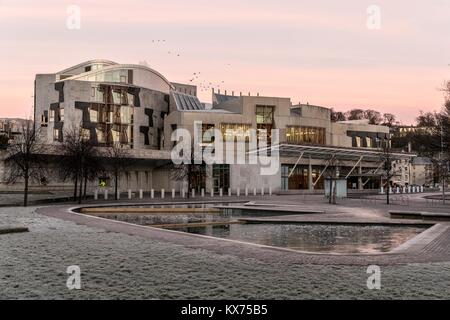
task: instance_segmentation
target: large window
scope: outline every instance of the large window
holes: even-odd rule
[[[230,166],[226,164],[221,164],[219,165],[213,165],[213,182],[214,192],[219,192],[219,189],[221,189],[225,192],[227,192],[228,188],[230,188]]]
[[[275,106],[265,106],[257,105],[256,108],[257,136],[258,134],[258,146],[260,140],[266,138],[267,140],[267,146],[270,146],[272,138],[271,134],[274,127],[274,114]]]
[[[288,126],[286,129],[286,139],[287,143],[296,144],[317,144],[326,145],[326,134],[325,128],[314,127],[296,126]]]
[[[224,123],[222,124],[221,125],[221,131],[224,141],[244,141],[248,142],[250,138],[250,133],[251,125],[247,124],[236,124]]]

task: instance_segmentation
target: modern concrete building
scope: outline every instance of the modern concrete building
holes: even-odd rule
[[[240,189],[270,189],[276,192],[323,192],[325,177],[329,176],[330,167],[334,169],[334,175],[347,179],[349,188],[360,191],[378,189],[382,183],[380,177],[380,157],[377,148],[381,140],[390,139],[389,127],[370,125],[365,121],[331,122],[331,111],[327,108],[306,104],[293,104],[290,98],[270,97],[212,92],[212,109],[198,99],[196,86],[170,82],[159,72],[142,65],[119,64],[105,60],[92,60],[52,74],[37,74],[35,82],[35,122],[42,130],[42,140],[47,144],[56,146],[63,141],[65,133],[69,128],[80,128],[85,136],[98,144],[100,148],[118,144],[127,147],[134,160],[121,179],[120,186],[121,190],[180,189],[186,187],[186,182],[172,180],[166,165],[172,161],[170,156],[174,143],[170,138],[176,129],[185,129],[193,135],[214,128],[221,132],[225,141],[237,141],[243,138],[247,143],[246,151],[251,152],[250,130],[255,130],[258,135],[266,133],[271,151],[278,151],[280,155],[279,169],[272,175],[259,175],[260,165],[247,163],[235,164],[218,163],[206,166],[204,176],[192,182],[192,188],[218,191],[231,189],[233,193]],[[56,176],[49,178],[50,186],[68,186]],[[279,141],[272,141],[271,129],[278,129]],[[89,188],[98,188],[98,182],[93,180]],[[396,154],[399,159],[411,157],[406,154]]]

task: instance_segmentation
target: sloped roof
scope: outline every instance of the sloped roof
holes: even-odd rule
[[[185,94],[178,92],[172,91],[172,94],[175,101],[176,105],[178,111],[205,111],[205,107],[204,106],[199,100],[196,96],[193,96]]]

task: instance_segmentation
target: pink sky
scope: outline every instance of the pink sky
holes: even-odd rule
[[[2,75],[0,79],[0,117],[27,117],[31,114],[34,74],[39,73],[53,73],[89,59],[107,59],[122,63],[137,63],[144,61],[174,82],[188,82],[194,72],[202,74],[195,84],[211,83],[222,90],[292,98],[293,103],[300,102],[321,105],[344,111],[354,107],[369,108],[397,114],[399,119],[406,124],[412,123],[420,110],[429,111],[441,109],[444,95],[438,90],[445,80],[450,80],[450,46],[448,31],[450,27],[450,2],[445,0],[417,1],[378,1],[381,11],[381,30],[369,30],[366,26],[367,14],[365,9],[374,2],[362,0],[333,1],[267,0],[229,0],[222,2],[199,0],[150,1],[146,0],[109,1],[14,0],[0,0],[0,38],[2,45],[0,56]],[[67,7],[73,4],[81,7],[81,30],[70,30],[66,28]],[[199,94],[203,102],[210,102],[211,95],[209,90]],[[164,40],[158,44],[151,40]]]

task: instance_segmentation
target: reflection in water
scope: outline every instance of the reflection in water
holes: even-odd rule
[[[366,226],[320,225],[298,225],[293,224],[289,225],[273,224],[246,224],[242,225],[213,226],[198,228],[188,228],[180,229],[180,231],[242,241],[247,242],[272,246],[291,248],[297,250],[311,252],[334,253],[377,253],[390,251],[425,230],[424,228],[408,227]]]

